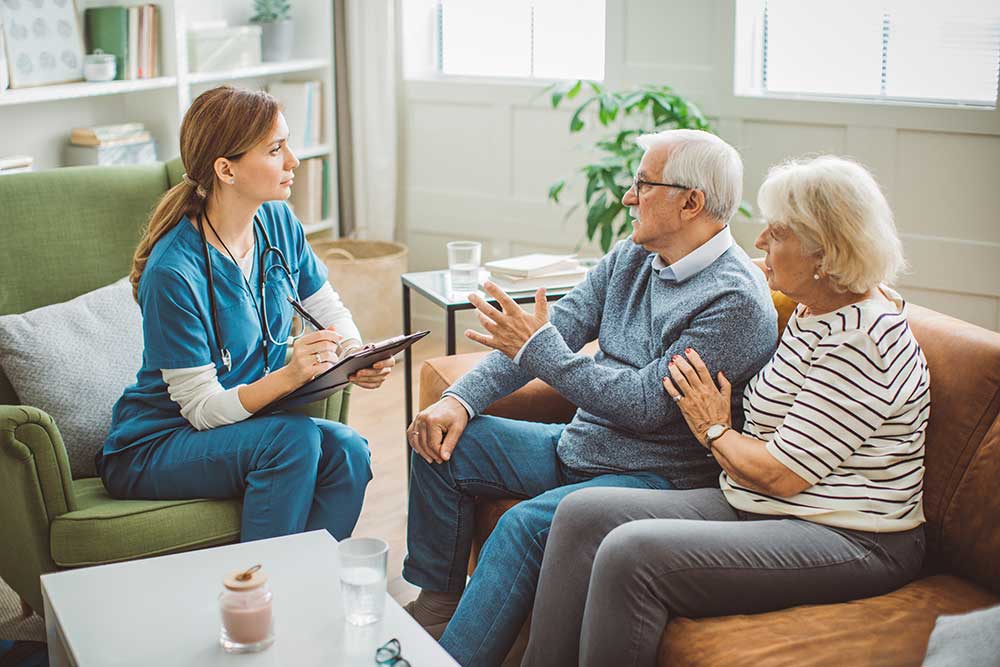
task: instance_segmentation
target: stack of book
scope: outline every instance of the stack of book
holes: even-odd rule
[[[519,292],[534,291],[542,287],[551,289],[573,287],[585,278],[587,271],[576,258],[570,255],[531,254],[512,258],[490,262],[483,266],[489,271],[489,280],[507,292]]]
[[[268,86],[268,92],[281,103],[283,113],[290,132],[289,142],[294,153],[322,143],[322,85],[320,81],[305,81],[297,82],[283,81],[273,83]]]
[[[33,160],[32,156],[17,155],[12,156],[0,157],[0,176],[5,175],[23,172],[27,172],[32,170]]]
[[[150,4],[136,6],[108,6],[87,8],[84,13],[86,41],[88,52],[93,53],[97,48],[116,57],[116,80],[153,78],[159,76],[159,28],[160,22],[158,6]]]
[[[289,203],[295,215],[303,225],[315,225],[328,217],[328,167],[327,160],[322,158],[304,159],[294,171],[294,182]]]
[[[151,134],[145,129],[142,123],[125,123],[116,125],[74,128],[71,133],[70,144],[66,150],[66,161],[68,166],[89,165],[126,165],[152,162],[156,160],[156,146]]]

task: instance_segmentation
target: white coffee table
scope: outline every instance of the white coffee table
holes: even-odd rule
[[[359,629],[345,623],[341,602],[335,540],[324,530],[296,535],[129,562],[49,574],[41,577],[50,666],[108,667],[117,666],[295,666],[374,665],[374,650],[393,637],[400,640],[403,656],[415,667],[459,667],[454,660],[387,594],[385,617],[377,624]],[[258,563],[266,567],[274,597],[276,642],[270,649],[258,654],[231,655],[224,652],[218,642],[220,623],[217,599],[226,573]]]

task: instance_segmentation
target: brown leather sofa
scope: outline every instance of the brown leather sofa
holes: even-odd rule
[[[802,606],[769,613],[697,619],[677,618],[670,621],[660,640],[659,666],[713,667],[731,665],[817,667],[834,665],[903,667],[921,665],[936,616],[974,611],[1000,602],[1000,334],[911,304],[908,322],[923,349],[930,368],[932,405],[926,440],[926,470],[924,492],[928,552],[922,577],[891,594],[839,604]],[[536,379],[517,392],[493,404],[487,413],[512,418],[553,423],[568,421],[576,409],[549,386]],[[474,366],[486,352],[430,359],[420,368],[420,408],[435,402],[446,388]],[[477,552],[502,514],[518,501],[482,499],[476,503],[477,536],[469,571],[474,567]],[[780,294],[773,294],[782,326],[794,305]]]

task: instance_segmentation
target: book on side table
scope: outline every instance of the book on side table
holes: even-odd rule
[[[549,289],[572,287],[576,285],[586,277],[586,270],[579,269],[574,271],[563,272],[536,277],[520,278],[512,278],[499,274],[490,274],[488,279],[506,292],[511,293],[533,291],[543,287]]]
[[[587,271],[573,255],[531,254],[487,263],[483,266],[490,272],[487,279],[507,292],[519,292],[534,291],[542,287],[551,289],[573,287],[585,278]]]
[[[514,278],[530,278],[574,270],[579,266],[573,255],[530,254],[501,260],[494,260],[483,265],[485,269],[496,275],[500,274]]]

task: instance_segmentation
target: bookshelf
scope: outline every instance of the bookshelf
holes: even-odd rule
[[[124,94],[132,92],[171,88],[177,85],[176,77],[156,77],[158,78],[98,83],[70,83],[2,91],[0,95],[0,106],[7,106],[83,98],[96,96]]]
[[[188,81],[193,84],[216,83],[249,78],[255,78],[318,70],[329,67],[331,61],[324,59],[302,59],[278,63],[264,63],[256,66],[217,72],[201,72],[189,74]]]
[[[299,150],[298,158],[329,157],[330,218],[305,228],[308,234],[336,237],[339,225],[338,218],[335,123],[334,118],[333,3],[320,0],[292,0],[292,15],[295,22],[295,44],[292,61],[266,62],[254,66],[207,72],[188,72],[188,28],[194,24],[224,20],[231,26],[247,24],[253,12],[253,0],[147,0],[160,6],[160,70],[158,78],[94,83],[82,82],[0,91],[0,154],[5,155],[25,154],[35,157],[34,170],[63,167],[64,151],[72,127],[138,122],[144,123],[156,139],[159,159],[168,160],[179,155],[179,125],[192,99],[209,88],[226,83],[251,88],[262,88],[278,80],[319,80],[323,83],[322,144]],[[113,5],[128,6],[143,4],[142,0],[75,0],[82,27],[85,8]]]

